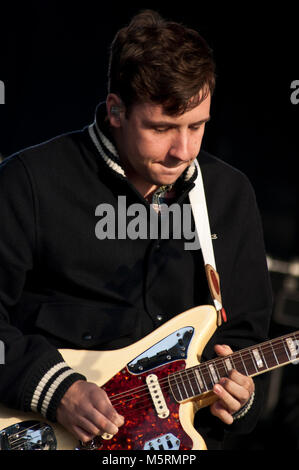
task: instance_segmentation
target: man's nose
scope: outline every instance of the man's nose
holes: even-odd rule
[[[177,158],[177,159],[182,161],[186,161],[190,159],[189,144],[189,137],[186,132],[177,132],[174,136],[172,140],[170,149],[169,153],[172,157]]]

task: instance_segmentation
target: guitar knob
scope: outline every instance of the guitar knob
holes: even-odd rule
[[[101,444],[99,436],[96,436],[95,438],[85,443],[84,443],[81,441],[79,441],[79,446],[74,449],[76,450],[93,450],[100,449],[102,446],[102,442]]]
[[[102,439],[109,440],[113,437],[113,434],[104,433],[101,435]]]

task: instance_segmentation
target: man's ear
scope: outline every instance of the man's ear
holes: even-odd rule
[[[117,128],[121,127],[121,121],[125,111],[125,108],[122,102],[122,101],[118,95],[111,93],[112,94],[108,94],[106,101],[107,115],[111,126],[115,128]]]

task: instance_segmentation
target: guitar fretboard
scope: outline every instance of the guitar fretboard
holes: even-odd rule
[[[214,360],[210,360],[199,365],[176,373],[169,376],[169,384],[175,399],[180,402],[195,397],[212,390],[221,377],[228,377],[230,370],[234,369],[243,374],[249,376],[254,376],[285,365],[291,363],[299,362],[299,331],[277,338],[243,349],[225,357],[218,357]]]

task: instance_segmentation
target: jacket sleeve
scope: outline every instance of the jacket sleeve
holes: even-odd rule
[[[272,290],[267,266],[262,227],[260,216],[254,192],[246,176],[241,174],[238,185],[229,205],[230,213],[226,213],[228,229],[222,244],[215,253],[217,268],[220,275],[223,304],[227,314],[227,321],[218,328],[206,347],[203,354],[203,360],[209,359],[216,356],[213,349],[215,344],[228,344],[235,351],[265,341],[268,337],[268,332],[272,309]],[[255,388],[255,397],[249,412],[229,426],[217,425],[218,430],[222,426],[225,432],[241,434],[252,432],[262,411],[265,397],[264,392],[265,374],[254,376]],[[202,424],[205,420],[206,411],[202,413],[203,417]],[[213,421],[221,421],[213,417]]]
[[[61,398],[72,383],[79,379],[84,381],[85,377],[77,373],[66,364],[58,351],[41,335],[24,334],[13,325],[13,319],[11,315],[12,308],[19,300],[26,282],[26,276],[33,269],[37,256],[37,226],[35,200],[30,176],[20,156],[15,155],[3,161],[0,167],[0,218],[1,222],[0,241],[0,339],[4,344],[5,353],[4,364],[0,366],[0,402],[7,406],[21,410],[38,412],[50,420],[55,421],[56,417],[56,410]]]

